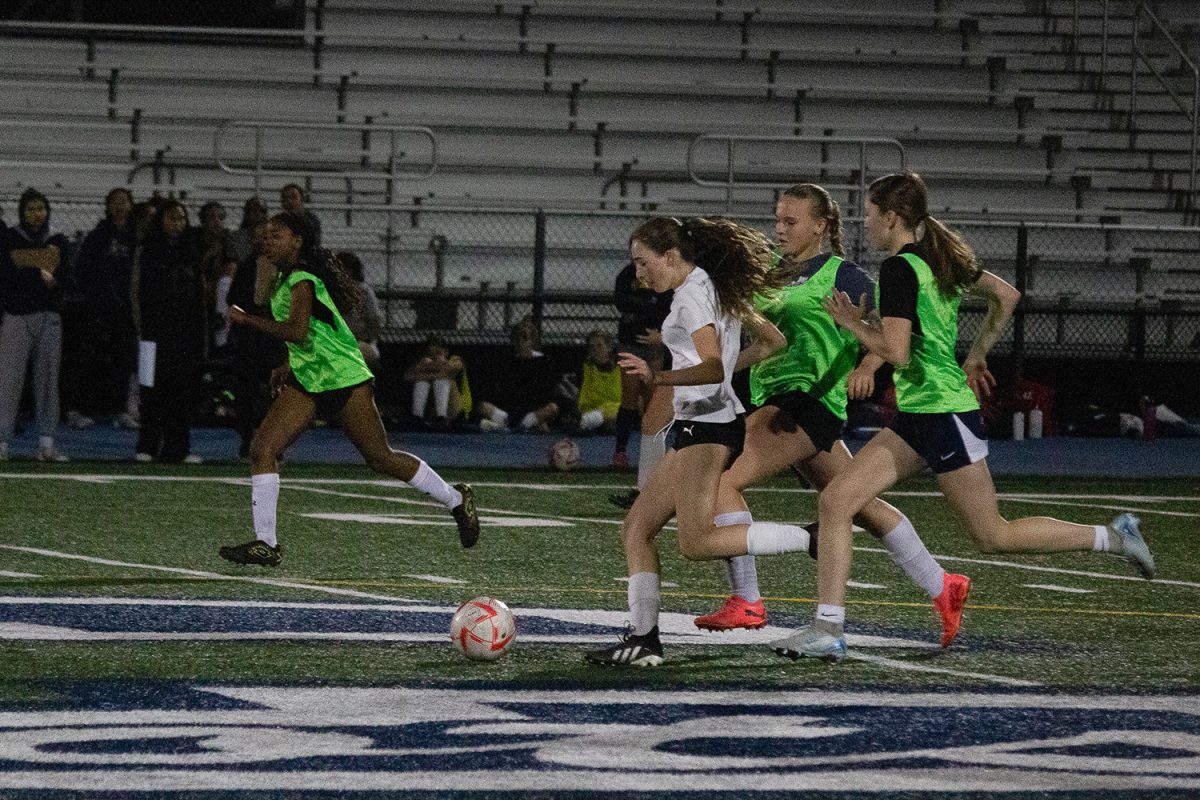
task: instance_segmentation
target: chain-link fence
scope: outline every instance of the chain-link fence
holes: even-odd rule
[[[617,315],[612,305],[613,278],[627,260],[627,236],[645,216],[642,212],[558,212],[523,210],[437,208],[416,206],[318,207],[326,248],[358,252],[385,309],[385,341],[414,342],[436,331],[456,342],[502,342],[510,325],[529,315],[539,324],[546,342],[578,342],[593,328],[614,329]],[[995,350],[1018,357],[1103,358],[1166,361],[1200,359],[1200,229],[1186,228],[950,221],[974,247],[983,266],[1021,289],[1025,300]],[[54,203],[51,223],[69,235],[86,233],[102,215],[102,204]],[[866,247],[858,220],[846,220],[843,240],[849,256],[874,272],[881,257]],[[968,300],[963,316],[964,347],[977,329],[985,308]],[[774,223],[765,216],[745,219],[769,235]],[[6,222],[14,223],[14,202],[6,203]],[[229,224],[237,225],[240,209],[230,209]]]

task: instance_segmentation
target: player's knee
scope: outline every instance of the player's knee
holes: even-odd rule
[[[678,540],[678,545],[680,553],[686,560],[693,561],[707,560],[708,558],[705,548],[702,547],[702,541],[700,537],[690,536],[684,536],[681,530]]]
[[[820,516],[836,519],[851,519],[858,509],[854,508],[854,503],[848,492],[844,491],[836,480],[818,494],[818,512]]]

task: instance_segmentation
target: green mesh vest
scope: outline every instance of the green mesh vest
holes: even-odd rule
[[[912,334],[908,364],[895,367],[894,378],[898,410],[915,413],[952,413],[979,409],[979,404],[967,383],[965,373],[957,362],[955,351],[958,331],[958,311],[961,301],[961,290],[950,298],[942,294],[931,268],[923,259],[912,253],[899,253],[913,269],[918,281],[917,312],[923,334]]]
[[[839,328],[822,306],[821,300],[833,291],[838,270],[844,259],[831,255],[820,269],[802,284],[788,286],[762,294],[755,299],[756,308],[782,332],[787,341],[787,348],[750,368],[751,401],[759,406],[771,397],[796,390],[803,391],[819,400],[838,418],[845,420],[847,397],[846,376],[856,367],[859,351],[858,341],[850,332]]]
[[[271,312],[276,321],[286,321],[290,310],[292,289],[298,282],[311,281],[314,286],[314,304],[322,304],[331,312],[334,322],[333,326],[310,315],[307,335],[301,343],[287,342],[289,365],[295,378],[305,390],[315,393],[357,385],[373,377],[362,356],[355,338],[337,309],[323,282],[312,273],[296,270],[277,282],[271,301]]]

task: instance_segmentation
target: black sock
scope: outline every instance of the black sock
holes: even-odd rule
[[[640,428],[641,417],[637,410],[620,407],[616,419],[616,435],[615,452],[625,452],[632,432]]]

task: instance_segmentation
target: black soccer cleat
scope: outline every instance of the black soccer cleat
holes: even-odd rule
[[[623,494],[612,494],[608,495],[609,502],[618,507],[625,509],[631,508],[639,495],[639,491],[635,489]]]
[[[659,635],[658,625],[651,629],[646,635],[634,635],[632,626],[627,625],[619,643],[609,647],[586,653],[584,657],[586,663],[604,666],[622,666],[653,667],[663,663],[663,650]]]
[[[459,538],[463,548],[472,548],[477,542],[480,535],[480,524],[474,498],[472,485],[464,483],[459,483],[452,486],[462,495],[462,503],[454,508],[451,512],[458,527]]]
[[[254,564],[274,567],[279,565],[282,559],[282,548],[278,545],[273,547],[258,539],[253,540],[236,546],[224,546],[219,549],[219,555],[226,560],[239,564]]]

